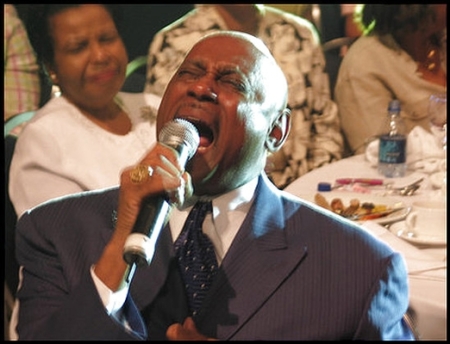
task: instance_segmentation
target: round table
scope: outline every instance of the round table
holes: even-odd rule
[[[446,309],[446,275],[447,271],[446,264],[446,245],[436,246],[414,245],[398,237],[386,227],[371,221],[361,224],[366,229],[374,233],[382,240],[386,242],[395,250],[402,253],[409,269],[410,305],[415,313],[418,331],[422,340],[447,340]],[[422,172],[408,170],[404,178],[384,178],[378,172],[376,168],[370,165],[363,154],[343,159],[313,170],[299,178],[285,188],[286,191],[302,198],[311,200],[316,193],[320,182],[327,182],[334,185],[337,178],[378,178],[396,185],[405,185],[422,177],[425,179],[415,194],[411,196],[390,195],[386,196],[401,200],[407,206],[416,200],[427,199],[446,199],[446,189],[435,188],[430,179],[430,175]],[[386,193],[384,186],[368,187],[373,190],[372,193],[380,195]],[[345,186],[344,189],[355,191],[359,186]],[[425,268],[420,270],[421,263]]]

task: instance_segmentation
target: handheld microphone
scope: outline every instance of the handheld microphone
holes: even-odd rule
[[[158,197],[148,197],[144,200],[131,234],[128,237],[124,245],[123,258],[130,265],[127,280],[128,282],[136,267],[146,266],[151,263],[155,250],[156,242],[160,232],[168,220],[171,205],[167,196],[160,196]],[[194,125],[187,121],[182,119],[176,119],[168,123],[162,128],[158,137],[158,141],[176,150],[179,154],[179,164],[184,167],[187,162],[195,153],[199,144],[199,135],[197,130]]]

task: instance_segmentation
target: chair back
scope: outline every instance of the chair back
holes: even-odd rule
[[[139,93],[144,91],[145,84],[146,78],[146,72],[147,56],[143,55],[137,57],[133,60],[128,63],[126,71],[126,78],[121,90],[123,92]],[[140,70],[143,69],[143,72]]]
[[[5,139],[11,132],[14,128],[21,124],[30,120],[34,115],[36,111],[27,111],[29,112],[25,112],[21,113],[9,118],[4,124],[4,135]]]
[[[326,61],[325,70],[329,77],[330,85],[330,90],[332,99],[334,99],[334,90],[339,70],[343,57],[341,54],[341,47],[350,47],[353,42],[358,38],[356,37],[339,37],[330,40],[322,44],[322,50]]]

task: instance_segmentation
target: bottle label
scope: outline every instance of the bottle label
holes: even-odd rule
[[[381,135],[379,143],[379,162],[383,163],[394,164],[400,164],[406,162],[406,136],[400,135],[393,136],[385,135]]]

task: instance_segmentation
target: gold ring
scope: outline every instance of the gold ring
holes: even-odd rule
[[[154,170],[151,166],[143,165],[142,164],[134,167],[130,172],[130,176],[131,182],[135,184],[139,184],[144,182],[148,180],[153,174]]]

